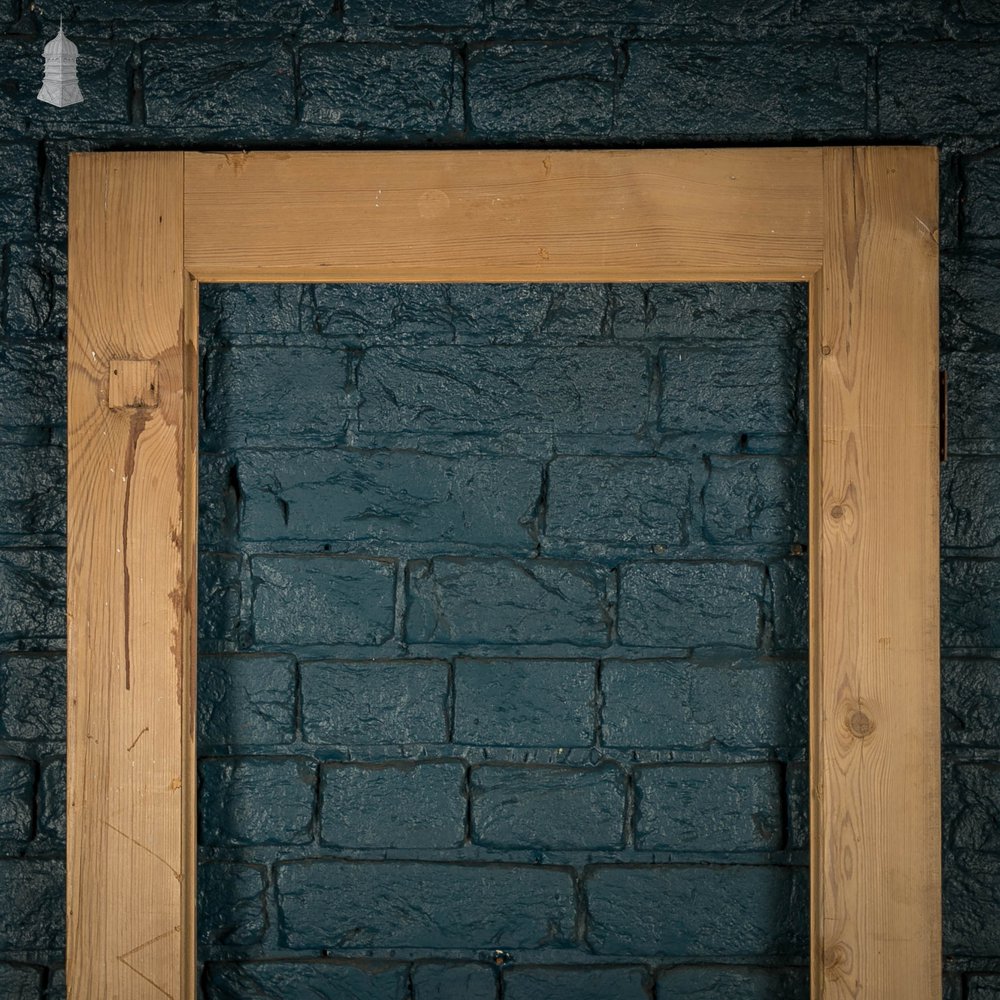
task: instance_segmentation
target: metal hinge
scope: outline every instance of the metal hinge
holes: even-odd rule
[[[939,370],[939,439],[940,459],[941,463],[947,462],[948,456],[948,373],[944,370]]]

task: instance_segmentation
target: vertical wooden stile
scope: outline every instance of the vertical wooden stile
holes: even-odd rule
[[[75,1000],[193,1000],[194,912],[193,658],[195,635],[195,324],[183,260],[183,154],[117,153],[73,156],[70,171],[68,386],[68,539],[67,562],[68,676],[67,963],[69,995]]]
[[[934,148],[832,148],[824,151],[825,213],[824,264],[812,283],[810,364],[811,708],[812,979],[814,1000],[939,1000],[941,993],[939,626],[939,497],[937,158]]]

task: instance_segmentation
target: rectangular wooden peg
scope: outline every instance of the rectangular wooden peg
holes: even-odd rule
[[[155,408],[158,402],[158,383],[157,362],[149,359],[112,359],[109,368],[107,401],[109,409],[114,410],[132,408]]]

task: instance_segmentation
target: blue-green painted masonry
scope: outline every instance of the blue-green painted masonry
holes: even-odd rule
[[[201,562],[202,946],[206,998],[354,996],[366,1000],[628,998],[740,1000],[804,997],[805,811],[802,292],[785,287],[286,287],[210,289],[204,299]],[[938,144],[942,151],[942,346],[951,392],[951,454],[942,483],[946,994],[950,1000],[1000,997],[1000,433],[996,420],[1000,336],[1000,9],[992,0],[629,0],[274,0],[83,0],[33,13],[27,0],[0,0],[0,998],[62,998],[64,813],[65,255],[67,152],[86,149],[610,146],[894,141]],[[42,47],[60,13],[79,48],[85,103],[62,111],[37,103]]]

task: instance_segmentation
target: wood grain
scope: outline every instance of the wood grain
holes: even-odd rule
[[[563,281],[810,280],[810,539],[813,995],[816,1000],[937,1000],[940,996],[940,864],[936,154],[916,147],[837,149],[510,153],[78,154],[71,160],[68,594],[69,644],[68,963],[71,1000],[195,998],[195,849],[194,708],[197,420],[197,281]],[[114,361],[128,361],[126,381],[114,382]]]
[[[937,151],[919,148],[845,148],[824,151],[826,225],[824,265],[812,284],[810,371],[811,443],[811,536],[812,986],[814,1000],[930,1000],[941,997],[939,622],[939,547]]]
[[[738,149],[574,152],[444,152],[187,154],[186,233],[185,258],[189,270],[203,281],[511,281],[806,280],[822,263],[822,151],[818,149]]]
[[[193,809],[194,787],[188,755],[193,748],[194,583],[196,540],[194,509],[196,394],[189,329],[184,324],[182,154],[77,154],[70,167],[68,437],[68,676],[67,959],[69,996],[76,1000],[194,1000],[193,826],[183,818]],[[154,370],[156,392],[145,389]]]

